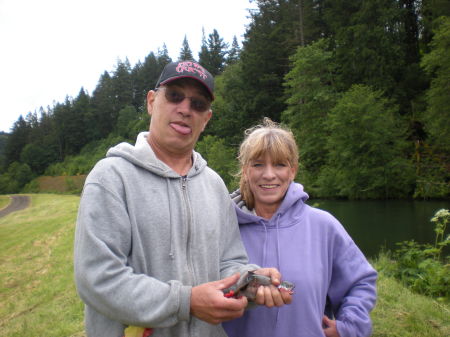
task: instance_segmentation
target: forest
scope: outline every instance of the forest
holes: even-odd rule
[[[199,54],[194,56],[185,37],[179,52],[179,59],[195,59],[215,75],[216,99],[213,104],[213,116],[196,148],[222,177],[230,190],[236,187],[236,151],[246,129],[268,117],[289,127],[295,133],[300,153],[298,179],[312,197],[358,199],[450,199],[450,0],[255,0],[258,9],[249,11],[250,20],[241,46],[235,37],[231,43],[224,41],[216,29],[203,36]],[[118,61],[113,71],[104,71],[91,95],[82,87],[78,95],[19,117],[8,134],[0,133],[0,194],[32,191],[37,176],[86,175],[108,148],[122,141],[133,143],[138,132],[147,130],[150,120],[146,111],[146,93],[153,88],[164,65],[172,61],[164,44],[161,49],[149,53],[142,62],[131,65],[128,59]]]

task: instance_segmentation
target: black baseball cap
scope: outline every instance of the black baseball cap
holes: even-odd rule
[[[175,80],[183,78],[191,78],[196,80],[200,82],[207,90],[210,95],[212,100],[214,100],[214,79],[212,75],[203,67],[198,63],[194,61],[179,61],[175,62],[172,62],[166,65],[163,70],[156,84],[156,89],[160,86],[168,83]]]

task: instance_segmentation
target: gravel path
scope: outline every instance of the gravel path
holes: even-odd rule
[[[21,195],[14,195],[12,196],[11,197],[11,202],[4,208],[0,210],[0,217],[2,217],[11,213],[17,211],[24,209],[28,207],[30,203],[30,198],[29,196]]]

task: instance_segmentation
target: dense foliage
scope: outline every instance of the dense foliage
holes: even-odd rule
[[[378,265],[380,271],[397,278],[414,291],[449,302],[450,300],[450,256],[449,252],[450,244],[450,236],[447,232],[447,227],[450,222],[450,212],[446,209],[441,209],[432,217],[431,221],[435,226],[434,230],[436,235],[434,244],[423,244],[413,241],[407,241],[398,243],[399,248],[392,253],[390,252],[385,253],[388,257],[387,262]]]
[[[266,116],[286,124],[293,130],[300,148],[300,168],[298,177],[312,197],[337,197],[358,199],[377,198],[450,198],[450,57],[450,1],[378,0],[255,0],[258,9],[249,12],[251,21],[247,28],[241,49],[235,37],[231,44],[224,41],[215,29],[206,37],[204,33],[197,59],[216,75],[216,98],[213,117],[197,147],[213,167],[221,174],[231,190],[237,185],[234,177],[236,150],[245,130]],[[82,88],[77,96],[20,117],[14,124],[5,142],[3,134],[0,161],[0,193],[17,192],[34,177],[44,174],[88,173],[98,155],[94,147],[121,138],[132,142],[139,131],[147,130],[149,121],[145,106],[146,92],[153,88],[162,69],[171,59],[165,46],[156,53],[152,52],[143,61],[131,66],[128,60],[120,60],[114,71],[101,74],[96,89],[90,94]],[[178,58],[195,58],[185,37]]]

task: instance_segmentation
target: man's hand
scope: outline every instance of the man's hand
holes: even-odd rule
[[[224,297],[222,290],[229,287],[238,281],[239,277],[239,272],[229,277],[218,281],[201,284],[192,288],[190,310],[191,308],[191,314],[202,320],[212,324],[218,324],[222,322],[236,318],[241,317],[248,302],[245,296],[237,299]]]
[[[281,290],[276,287],[281,283],[281,275],[279,271],[275,268],[262,268],[255,271],[255,274],[264,275],[270,277],[272,281],[272,285],[268,286],[260,286],[257,292],[255,302],[260,305],[264,305],[268,307],[272,307],[275,306],[279,307],[292,302],[292,296],[288,291]]]
[[[327,316],[323,316],[323,318],[322,323],[325,328],[324,329],[324,333],[326,337],[340,337],[339,333],[338,333],[336,325],[336,321],[334,320],[329,319]]]

